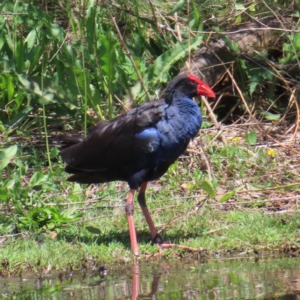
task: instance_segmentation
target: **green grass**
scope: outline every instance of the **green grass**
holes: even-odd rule
[[[240,144],[224,146],[218,143],[209,144],[208,136],[204,135],[202,139],[208,146],[206,150],[210,155],[213,179],[209,181],[206,171],[199,168],[200,157],[192,155],[181,157],[160,180],[150,185],[147,191],[147,202],[157,228],[163,231],[164,240],[199,249],[200,255],[209,255],[233,253],[263,253],[282,252],[298,247],[300,226],[297,200],[292,199],[288,202],[279,199],[295,195],[299,174],[292,173],[295,158],[279,151],[275,153],[245,144]],[[91,267],[103,263],[121,263],[132,261],[127,224],[124,209],[124,200],[127,196],[128,188],[126,183],[112,183],[87,187],[67,182],[62,163],[56,150],[52,150],[53,167],[49,168],[44,152],[33,147],[23,149],[19,147],[17,152],[2,151],[2,161],[7,163],[3,171],[4,179],[0,184],[0,194],[2,201],[0,213],[0,233],[2,241],[0,245],[0,261],[4,262],[0,268],[3,272],[18,272],[22,269],[38,272],[51,268],[56,269]],[[136,200],[135,219],[139,242],[139,247],[142,260],[157,252],[157,246],[151,245],[149,231]],[[164,258],[174,258],[180,256],[191,256],[189,252],[174,248],[163,252]],[[203,187],[203,181],[209,182],[213,190],[213,197],[208,189]]]
[[[227,27],[262,16],[272,16],[292,4],[280,1],[274,6],[274,0],[249,6],[221,1],[190,1],[190,8],[183,3],[152,1],[152,7],[143,1],[118,1],[119,6],[90,0],[82,2],[74,1],[71,7],[68,1],[47,3],[47,10],[42,2],[32,3],[26,0],[21,2],[4,1],[0,5],[0,167],[3,179],[0,183],[0,271],[5,272],[17,272],[21,269],[30,269],[37,272],[49,268],[79,268],[96,263],[116,263],[132,260],[127,227],[123,206],[128,190],[126,183],[115,183],[86,187],[67,182],[58,150],[49,143],[47,136],[59,133],[84,131],[98,119],[108,119],[150,98],[155,98],[167,82],[179,72],[188,56],[189,51],[222,36],[218,31],[225,31]],[[148,204],[158,229],[162,229],[165,239],[193,247],[210,254],[232,251],[262,251],[298,247],[298,218],[299,160],[297,150],[289,146],[297,138],[293,124],[299,123],[298,106],[292,91],[297,84],[297,76],[286,72],[298,63],[299,35],[297,24],[291,25],[295,31],[282,29],[279,54],[267,58],[267,52],[252,58],[257,64],[238,55],[235,62],[240,72],[234,76],[245,97],[227,119],[236,123],[233,127],[222,126],[222,136],[228,141],[227,145],[218,141],[211,122],[207,120],[205,106],[201,105],[204,117],[203,138],[194,140],[189,151],[160,179],[147,191]],[[140,245],[141,259],[157,252],[157,247],[150,245],[148,229],[137,204],[135,216]],[[221,100],[215,111],[224,117],[237,100],[236,88],[228,86],[227,92],[222,87],[216,87]],[[246,102],[258,122],[239,128],[236,122],[247,123]],[[164,250],[164,257],[177,257],[190,254],[177,250]],[[266,140],[274,142],[273,136],[287,146],[266,144]],[[235,93],[234,101],[223,97],[228,91]],[[207,163],[199,150],[203,146],[207,157]],[[174,18],[175,6],[178,22]]]
[[[248,253],[257,253],[261,254],[282,253],[293,247],[298,247],[299,237],[299,216],[290,216],[287,223],[285,217],[279,216],[272,216],[259,212],[246,212],[236,211],[225,214],[207,209],[201,214],[197,214],[176,222],[165,233],[166,238],[174,242],[201,249],[200,254],[211,255],[218,254],[222,255]],[[91,226],[101,228],[102,234],[98,235],[89,233],[84,227],[90,223],[88,222],[82,226],[75,226],[71,224],[60,232],[55,240],[51,239],[48,232],[38,235],[27,237],[15,242],[11,239],[6,240],[2,246],[0,257],[1,261],[8,259],[9,263],[8,270],[14,273],[20,269],[38,272],[43,271],[48,268],[55,269],[78,269],[95,265],[114,263],[122,263],[132,261],[126,221],[124,215],[105,222],[95,221]],[[157,247],[149,244],[148,240],[149,236],[139,221],[138,231],[141,260],[145,259],[146,255],[157,253]],[[181,250],[164,250],[163,257],[168,258],[177,258],[180,254],[187,257],[191,255]],[[2,265],[1,269],[4,273],[6,268]],[[136,221],[141,220],[136,213]],[[163,220],[165,216],[161,216],[159,220]]]

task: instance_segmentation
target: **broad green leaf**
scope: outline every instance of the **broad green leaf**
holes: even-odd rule
[[[180,10],[181,10],[184,5],[185,5],[186,1],[187,0],[179,0],[172,9],[167,15],[171,15]]]
[[[141,85],[140,81],[137,81],[135,85],[134,86],[130,88],[130,92],[133,100],[134,99],[135,100],[141,91]]]
[[[40,30],[42,27],[42,25],[35,27],[34,29],[30,31],[30,32],[27,36],[24,41],[24,44],[27,43],[27,49],[30,50],[34,47],[35,42],[37,34]]]
[[[53,147],[51,150],[50,154],[51,158],[55,158],[60,152],[58,148],[57,147]]]
[[[192,39],[190,45],[189,45],[188,41],[181,43],[176,43],[173,48],[167,51],[156,59],[154,63],[150,68],[148,74],[148,79],[151,83],[152,86],[159,82],[168,82],[168,72],[171,67],[178,61],[184,57],[188,52],[188,51],[196,49],[200,44],[202,40],[202,36]]]
[[[100,235],[101,233],[100,229],[99,229],[95,227],[89,226],[84,227],[90,232],[94,234]]]
[[[4,90],[5,88],[6,90],[7,82],[7,78],[6,74],[0,74],[0,89]]]
[[[245,137],[245,139],[249,146],[250,145],[255,145],[257,141],[257,135],[255,130],[252,130],[250,133],[246,132]]]
[[[235,4],[235,9],[239,11],[244,10],[246,9],[244,5],[242,4],[237,4],[239,3]]]
[[[57,40],[58,40],[58,42],[62,43],[64,39],[65,35],[65,34],[62,28],[57,24],[55,24],[51,23],[49,27],[49,30],[51,34],[51,38],[52,37]]]
[[[40,97],[38,101],[41,105],[46,105],[51,103],[55,103],[58,101],[54,100],[55,95],[52,93],[47,93],[49,92],[44,93],[40,92],[42,93],[38,93],[38,94]]]
[[[14,84],[13,77],[9,75],[8,74],[7,83],[7,95],[9,103],[13,98],[14,94]]]
[[[300,52],[300,32],[298,32],[294,34],[293,39],[294,45],[297,52]]]
[[[230,49],[230,50],[236,54],[240,54],[241,51],[240,50],[237,43],[228,38],[228,36],[226,35],[221,35],[224,40],[225,40],[226,44]]]
[[[248,86],[249,86],[250,95],[252,95],[256,88],[259,84],[259,82],[257,81],[251,81]]]
[[[237,193],[236,192],[235,190],[232,191],[227,193],[218,201],[221,203],[225,202]]]
[[[22,73],[24,69],[24,47],[23,40],[21,39],[19,39],[17,43],[17,51],[15,56],[16,58],[16,69],[17,73]]]
[[[12,52],[13,53],[15,49],[14,50],[14,45],[12,37],[12,33],[7,30],[9,32],[6,32],[5,39],[6,39],[6,43]]]
[[[12,189],[15,188],[16,182],[14,178],[12,178],[12,179],[8,181],[5,187],[8,189]]]
[[[35,5],[25,4],[25,9],[28,14],[32,20],[35,20],[39,22],[42,22],[44,26],[46,26],[48,29],[51,23],[51,17],[44,11],[38,8],[39,7]]]
[[[259,113],[266,119],[272,121],[276,121],[280,119],[281,115],[279,114],[273,114],[269,112],[265,111],[260,111]]]
[[[9,57],[5,54],[4,54],[2,58],[0,55],[0,59],[1,65],[3,62],[3,68],[2,72],[7,73],[15,73],[16,65],[15,66],[15,61],[14,59]]]
[[[37,82],[33,81],[29,81],[24,75],[20,74],[18,76],[19,80],[26,89],[34,94],[39,97],[39,103],[43,105],[46,105],[50,103],[54,103],[58,102],[54,99],[54,95],[53,93],[43,92]]]
[[[80,184],[76,183],[75,182],[72,190],[72,193],[76,194],[80,194],[81,191],[82,193],[82,188]]]
[[[57,59],[63,63],[65,67],[73,67],[76,60],[76,53],[71,45],[68,45],[64,44],[62,48],[62,51],[57,55]],[[81,70],[82,73],[82,68],[80,68]],[[77,66],[78,68],[78,65]]]
[[[27,107],[26,107],[22,110],[19,111],[12,120],[7,123],[7,125],[14,127],[15,125],[21,121],[21,119],[26,118],[28,115],[33,109],[33,107],[29,106]]]
[[[98,37],[99,42],[101,42],[100,47],[97,47],[97,52],[101,61],[101,68],[104,75],[106,85],[103,87],[107,88],[108,97],[107,98],[107,105],[110,117],[114,116],[113,115],[112,96],[111,92],[117,87],[113,84],[115,79],[116,73],[116,65],[118,64],[117,55],[117,51],[118,42],[115,40],[113,32],[108,32],[107,35],[100,34]],[[91,103],[95,107],[98,103]],[[95,100],[98,102],[98,99],[93,99]]]
[[[78,218],[83,215],[82,214],[81,212],[78,212],[78,208],[76,207],[72,207],[70,208],[66,209],[60,214],[64,217],[67,218],[71,221],[72,218],[73,220]]]
[[[39,185],[43,183],[47,182],[48,178],[48,175],[45,175],[40,171],[36,172],[32,175],[32,176],[29,181],[29,185],[32,187]]]
[[[203,22],[200,21],[200,13],[198,8],[194,3],[193,6],[191,17],[191,21],[189,23],[189,28],[192,30],[202,31],[203,27]]]
[[[237,285],[241,283],[240,282],[239,276],[232,273],[229,273],[229,278],[232,283]]]
[[[284,56],[278,60],[282,64],[286,64],[286,63],[291,61],[295,59],[296,55],[295,57],[294,49],[293,45],[290,43],[284,43],[283,46]]]
[[[9,198],[9,194],[7,188],[0,188],[0,201],[7,201]]]
[[[6,1],[3,1],[1,5],[0,3],[0,10],[1,12],[3,8],[6,4]],[[1,21],[2,21],[1,17],[0,20]]]
[[[249,90],[251,95],[252,95],[256,88],[258,86],[263,84],[264,85],[266,81],[266,80],[273,81],[274,79],[272,72],[271,72],[268,70],[256,68],[253,69],[249,71],[249,76],[251,79],[250,83],[249,84]],[[247,65],[246,68],[248,68]]]
[[[41,57],[44,53],[44,51],[43,47],[39,44],[32,48],[33,49],[29,52],[27,60],[28,58],[30,61],[30,66],[28,72],[29,75],[33,70],[34,68],[39,66],[39,62]]]
[[[1,19],[0,22],[0,51],[1,51],[3,46],[5,42],[5,32],[4,27],[1,23]]]
[[[201,185],[202,185],[203,190],[207,193],[209,197],[214,198],[215,198],[215,194],[213,186],[210,180],[206,179],[204,180],[203,180]]]
[[[0,170],[3,170],[10,162],[15,156],[17,152],[17,146],[15,145],[13,146],[12,146],[3,150],[0,154]]]
[[[237,24],[242,22],[242,18],[240,13],[236,18],[235,21],[236,25]]]
[[[98,38],[101,42],[101,44],[98,50],[99,57],[102,63],[101,64],[101,68],[104,72],[107,77],[109,85],[113,82],[109,82],[113,79],[115,71],[115,67],[117,62],[116,52],[116,48],[118,44],[117,41],[112,38],[112,33],[110,33],[106,36],[102,34],[98,36]]]
[[[248,8],[249,11],[251,12],[255,12],[256,11],[254,2],[253,4],[251,4]]]

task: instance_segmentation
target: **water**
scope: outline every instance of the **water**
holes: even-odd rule
[[[300,291],[300,258],[271,258],[267,259],[245,258],[243,259],[233,259],[211,260],[204,263],[199,261],[171,262],[164,261],[155,264],[143,263],[138,266],[128,265],[120,267],[109,268],[106,276],[100,271],[58,274],[51,274],[43,278],[30,275],[22,278],[12,278],[0,279],[0,298],[5,299],[138,299],[172,299],[176,300],[189,299],[299,299]]]

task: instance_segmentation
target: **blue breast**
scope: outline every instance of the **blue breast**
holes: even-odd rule
[[[162,163],[172,162],[178,158],[186,148],[190,140],[191,139],[196,136],[201,126],[202,118],[199,108],[190,98],[181,98],[179,103],[175,105],[171,105],[166,108],[163,118],[157,123],[155,127],[148,128],[135,135],[143,144],[143,149],[153,153],[154,155],[151,165],[158,165]]]
[[[159,132],[165,137],[163,139],[166,144],[174,145],[190,139],[196,136],[201,126],[202,121],[202,117],[199,108],[195,102],[188,98],[184,98],[176,105],[170,106],[166,113],[165,119],[158,123]]]

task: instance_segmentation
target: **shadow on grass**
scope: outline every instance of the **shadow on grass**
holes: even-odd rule
[[[75,241],[86,244],[91,245],[102,245],[100,244],[108,245],[112,243],[121,243],[126,248],[130,249],[130,239],[128,230],[118,231],[120,230],[113,230],[104,234],[95,235],[80,235],[69,233],[62,233],[58,235],[57,239],[62,240],[66,242],[71,243]],[[178,233],[165,233],[167,234],[162,233],[161,235],[164,241],[168,241],[177,244],[181,244],[183,240],[193,239],[199,237],[199,233],[185,233],[181,235]],[[141,244],[152,244],[152,241],[150,233],[148,230],[137,231],[138,243]]]

